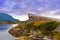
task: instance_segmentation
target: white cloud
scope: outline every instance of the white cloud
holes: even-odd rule
[[[18,16],[17,14],[16,16],[12,16],[15,18],[20,20],[21,21],[25,21],[29,19],[27,15],[20,15]]]
[[[48,17],[53,18],[60,19],[60,15],[56,15],[54,14],[60,11],[58,10],[51,10],[53,11],[49,11],[45,13],[42,13],[40,16]]]

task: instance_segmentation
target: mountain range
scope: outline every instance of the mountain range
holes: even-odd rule
[[[16,19],[12,17],[12,16],[5,13],[0,13],[0,24],[3,23],[15,23],[19,21],[19,20]]]

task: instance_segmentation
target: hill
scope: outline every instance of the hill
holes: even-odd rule
[[[29,20],[26,21],[21,21],[19,24],[8,31],[12,36],[16,37],[15,40],[20,40],[20,39],[22,36],[27,36],[32,39],[32,40],[37,39],[37,40],[40,40],[40,37],[43,37],[44,34],[48,35],[49,34],[50,35],[51,31],[53,35],[53,32],[55,32],[54,35],[56,32],[60,32],[58,31],[59,30],[58,27],[60,27],[59,25],[60,25],[60,22],[58,21],[58,19],[55,19],[55,18],[43,17],[43,16],[37,16],[32,14],[28,14]],[[43,33],[43,35],[40,34]],[[41,31],[42,29],[43,31]],[[51,30],[53,30],[53,32]],[[48,33],[48,34],[45,33]],[[58,30],[57,29],[58,29]],[[32,36],[31,36],[32,35]]]
[[[15,23],[19,21],[19,20],[16,19],[9,15],[5,13],[0,13],[0,24],[12,23]]]

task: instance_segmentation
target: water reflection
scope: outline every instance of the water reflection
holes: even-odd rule
[[[0,40],[13,40],[13,37],[7,32],[9,31],[0,31]]]
[[[11,27],[13,25],[11,24],[0,24],[0,31],[4,31]]]
[[[13,40],[13,38],[8,32],[9,29],[16,25],[17,24],[0,24],[0,40]]]

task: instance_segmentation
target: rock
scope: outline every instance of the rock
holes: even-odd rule
[[[27,36],[23,36],[19,37],[17,37],[13,40],[31,40],[31,38]]]
[[[45,17],[33,15],[34,14],[28,14],[29,18],[29,20],[21,22],[20,22],[18,27],[22,25],[22,24],[27,24],[32,22],[39,21],[48,21],[46,20],[51,21],[51,19]],[[24,36],[22,35],[28,34],[24,31],[26,30],[20,30],[22,29],[17,30],[16,28],[13,28],[9,30],[9,32],[12,36],[17,37]],[[23,25],[24,26],[26,25]]]
[[[11,29],[8,31],[12,36],[16,37],[20,37],[21,36],[21,32],[20,34],[16,29],[15,31],[13,27],[12,29]]]

